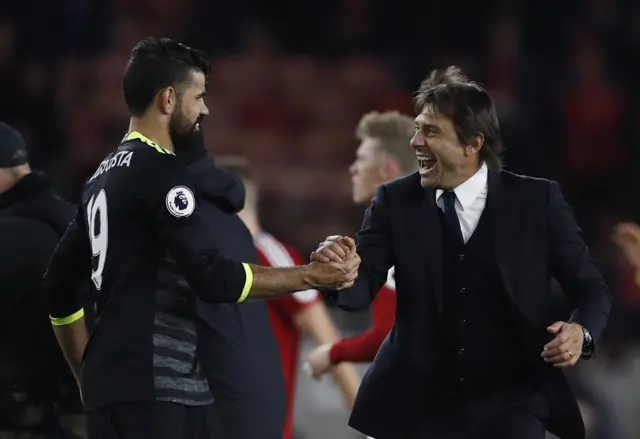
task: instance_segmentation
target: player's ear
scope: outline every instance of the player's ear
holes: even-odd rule
[[[161,112],[165,114],[171,114],[175,108],[177,101],[177,95],[175,89],[172,87],[168,87],[163,89],[159,97],[159,104]]]

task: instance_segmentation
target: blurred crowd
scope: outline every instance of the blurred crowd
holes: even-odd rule
[[[507,150],[507,169],[560,181],[615,296],[615,308],[601,358],[585,367],[586,380],[577,379],[586,391],[597,391],[603,416],[608,405],[613,417],[624,416],[609,425],[610,437],[623,437],[633,426],[631,418],[640,412],[640,403],[620,382],[640,381],[640,373],[633,365],[640,324],[640,294],[632,273],[610,240],[612,225],[621,220],[640,220],[640,211],[635,202],[639,191],[640,89],[634,81],[640,71],[640,3],[609,0],[525,1],[485,1],[329,0],[324,2],[168,0],[27,0],[2,3],[0,16],[0,119],[21,130],[31,148],[31,165],[48,172],[68,199],[75,202],[82,184],[126,132],[128,117],[121,95],[121,73],[134,43],[149,35],[173,37],[206,51],[214,62],[207,100],[211,114],[203,123],[207,143],[214,153],[243,154],[253,161],[264,191],[262,207],[265,226],[307,254],[323,236],[356,231],[363,212],[351,205],[348,169],[357,144],[353,129],[362,114],[371,110],[398,110],[412,116],[411,92],[430,69],[456,63],[486,85],[496,100]]]

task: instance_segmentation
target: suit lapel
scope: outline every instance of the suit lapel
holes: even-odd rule
[[[514,230],[519,226],[515,223],[514,214],[515,208],[511,204],[502,182],[502,175],[498,172],[489,171],[488,178],[488,206],[492,229],[492,238],[494,253],[505,288],[510,296],[515,299],[513,292],[512,272],[514,252],[515,237]]]
[[[427,301],[436,305],[439,317],[443,317],[443,294],[442,271],[442,248],[441,225],[437,206],[435,202],[435,191],[431,189],[424,189],[420,187],[416,190],[417,212],[411,212],[410,217],[413,223],[410,229],[417,245],[418,251],[416,258],[417,267],[421,267],[427,271],[425,289],[425,294]],[[433,288],[435,303],[429,301],[427,296],[430,292],[429,285]]]

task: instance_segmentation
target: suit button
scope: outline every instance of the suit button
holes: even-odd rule
[[[467,291],[466,287],[461,287],[460,290],[461,293],[466,293]]]
[[[466,380],[465,379],[464,377],[460,377],[459,380],[460,383],[462,383]]]
[[[458,352],[460,355],[464,354],[465,350],[464,348],[460,348],[458,351]]]
[[[450,397],[454,397],[454,392],[448,392],[448,396]]]
[[[459,260],[462,261],[464,261],[466,257],[467,256],[463,253],[462,252],[459,256]]]
[[[466,320],[464,319],[460,319],[459,322],[460,325],[462,326],[466,324]]]

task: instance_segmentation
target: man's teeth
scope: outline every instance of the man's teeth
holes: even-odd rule
[[[436,159],[432,157],[428,157],[422,156],[418,158],[419,164],[421,169],[428,169],[432,168],[435,164],[436,163]]]

